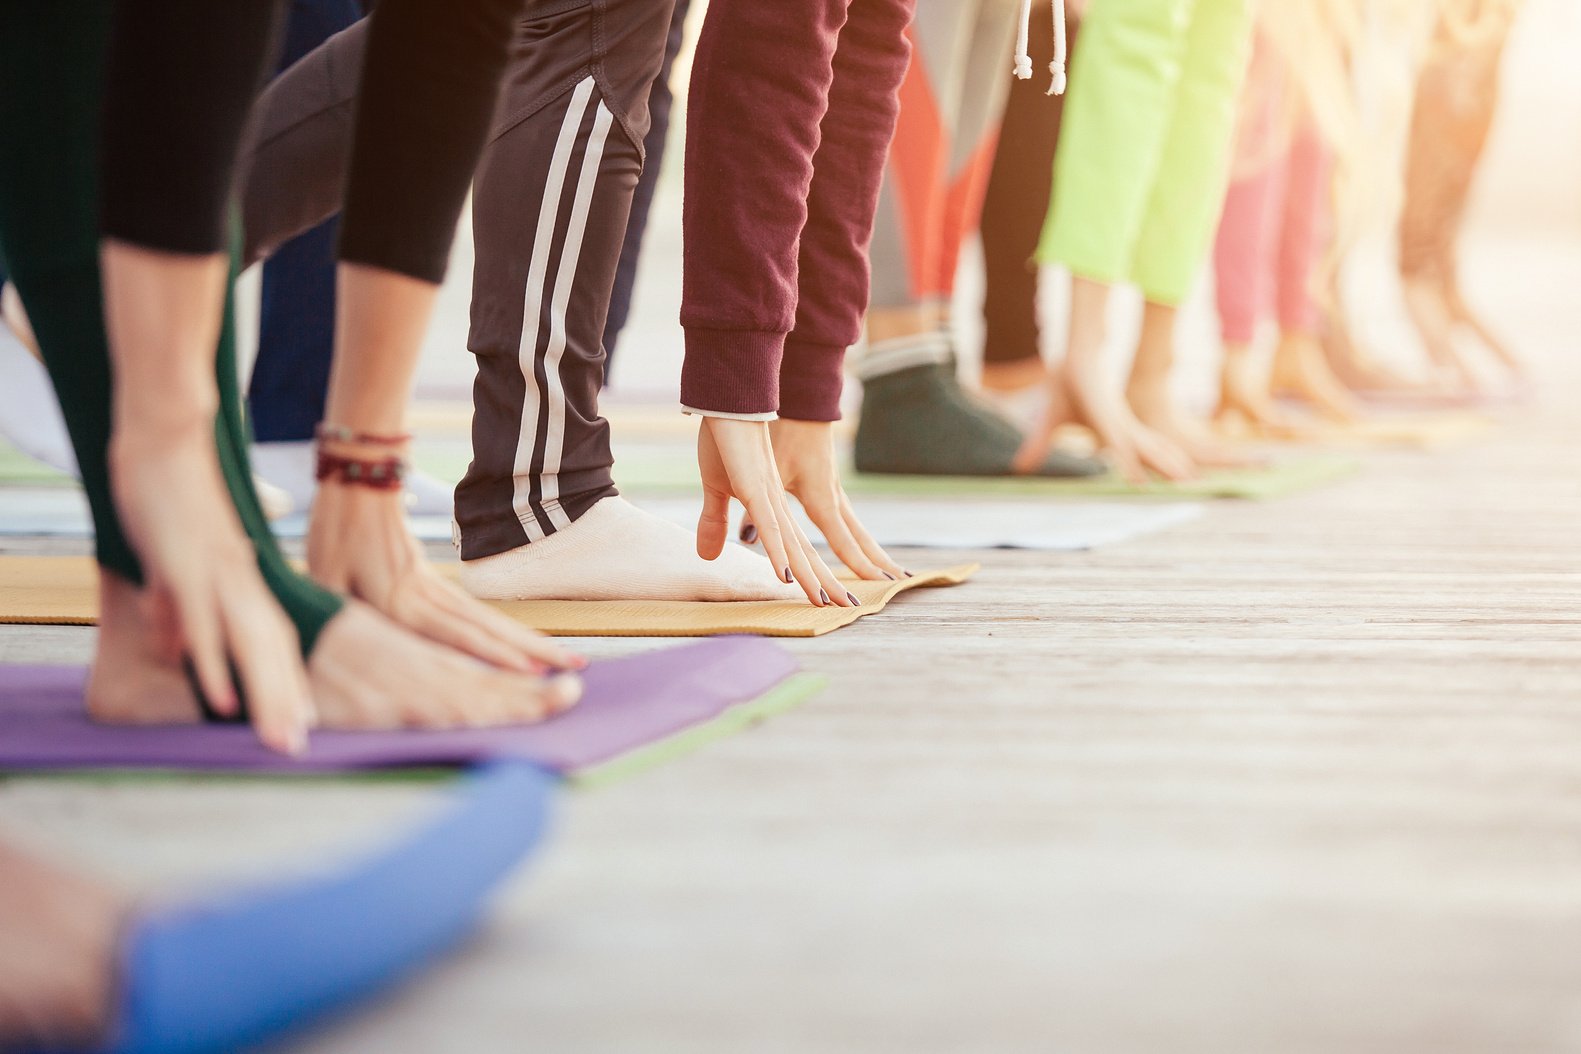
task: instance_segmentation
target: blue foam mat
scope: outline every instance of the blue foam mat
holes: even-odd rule
[[[246,1049],[297,1030],[395,983],[463,938],[479,918],[486,897],[542,839],[555,777],[528,763],[500,762],[482,766],[460,783],[442,814],[390,847],[331,875],[292,881],[205,904],[154,912],[135,923],[122,946],[122,997],[117,1027],[103,1052],[118,1054],[192,1054]]]

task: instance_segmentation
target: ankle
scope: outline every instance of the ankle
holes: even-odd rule
[[[112,412],[111,457],[129,455],[155,457],[193,448],[212,447],[218,406],[215,394],[213,398],[199,399],[194,403],[178,405],[174,399],[165,406],[151,400],[136,404],[118,398]]]
[[[983,365],[980,383],[985,390],[1007,393],[1012,393],[1039,386],[1046,378],[1046,368],[1039,358],[1026,358],[1007,362],[988,362]]]
[[[1162,405],[1168,403],[1170,398],[1170,373],[1160,372],[1144,371],[1132,371],[1125,388],[1127,399],[1134,404]]]

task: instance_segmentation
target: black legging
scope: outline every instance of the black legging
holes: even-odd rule
[[[985,340],[983,356],[986,363],[1002,364],[1039,359],[1040,341],[1037,313],[1038,269],[1033,259],[1051,192],[1054,159],[1059,138],[1064,99],[1046,98],[1039,77],[1012,83],[982,211],[980,227],[985,265],[986,291],[984,301]],[[1053,57],[1053,44],[1046,34],[1031,34],[1033,67],[1042,70]],[[1073,35],[1077,27],[1072,19],[1068,31]],[[1034,16],[1034,23],[1043,24],[1044,16]]]
[[[154,3],[117,2],[109,60],[103,139],[103,232],[111,238],[175,253],[208,254],[224,250],[238,148],[248,112],[273,60],[284,8],[283,0],[162,0]],[[339,257],[435,283],[443,279],[455,228],[489,125],[521,0],[381,0],[371,18]]]

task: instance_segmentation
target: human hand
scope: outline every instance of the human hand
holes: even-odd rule
[[[786,583],[798,583],[812,604],[822,607],[830,603],[848,607],[861,606],[857,598],[846,590],[807,539],[788,507],[785,486],[778,471],[768,423],[704,417],[699,431],[698,456],[705,498],[697,533],[697,552],[703,559],[717,559],[727,541],[730,499],[741,501],[772,563]]]

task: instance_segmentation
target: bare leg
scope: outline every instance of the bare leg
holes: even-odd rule
[[[1427,274],[1401,278],[1404,302],[1440,384],[1450,391],[1468,395],[1479,393],[1482,386],[1469,360],[1456,345],[1454,337],[1455,322],[1441,282]]]
[[[986,391],[1005,393],[1016,393],[1035,387],[1047,378],[1047,369],[1041,359],[1024,359],[1007,362],[990,362],[982,365],[981,384]]]
[[[128,905],[111,891],[69,872],[47,865],[0,841],[0,973],[0,1049],[89,1049],[102,1038],[110,1023],[114,982],[114,949],[118,927]]]
[[[1068,349],[1065,362],[1051,370],[1048,378],[1049,404],[1043,423],[1031,432],[1016,459],[1018,470],[1037,463],[1048,450],[1056,430],[1066,422],[1082,425],[1094,432],[1099,446],[1108,452],[1120,472],[1134,482],[1144,481],[1150,471],[1175,480],[1190,478],[1197,470],[1189,455],[1174,442],[1139,421],[1121,391],[1104,376],[1102,359],[1110,286],[1074,276]]]
[[[1204,421],[1194,420],[1180,409],[1170,391],[1174,362],[1177,308],[1146,301],[1139,341],[1127,387],[1127,400],[1138,420],[1177,445],[1200,467],[1242,467],[1258,463],[1258,458],[1234,451],[1212,436]]]
[[[1290,396],[1307,403],[1323,416],[1335,421],[1346,423],[1354,422],[1360,415],[1353,396],[1330,368],[1320,341],[1314,334],[1288,331],[1282,334],[1275,352],[1271,388],[1274,396]]]
[[[1397,394],[1421,391],[1425,384],[1395,372],[1377,361],[1375,356],[1357,342],[1350,327],[1340,281],[1341,268],[1335,267],[1329,278],[1327,300],[1328,305],[1321,338],[1322,349],[1331,370],[1350,391],[1360,394]]]
[[[1448,282],[1444,295],[1450,318],[1458,325],[1466,329],[1511,373],[1520,378],[1526,375],[1526,364],[1502,338],[1493,332],[1480,316],[1472,309],[1462,294],[1457,277]]]
[[[1215,413],[1215,421],[1221,424],[1243,423],[1254,434],[1276,438],[1293,439],[1306,437],[1310,432],[1277,405],[1271,394],[1269,368],[1252,347],[1246,344],[1226,344],[1223,350],[1219,404]]]

